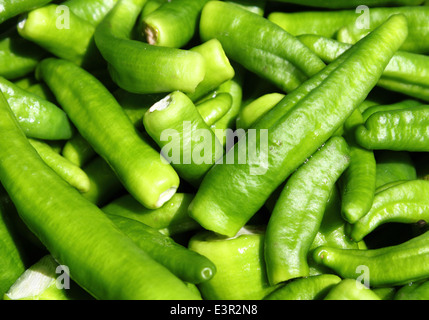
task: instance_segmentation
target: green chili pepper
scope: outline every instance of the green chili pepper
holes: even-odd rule
[[[321,0],[280,0],[280,2],[291,3],[296,4],[313,7],[328,8],[332,9],[351,8],[355,8],[360,5],[364,5],[372,7],[397,6],[403,6],[407,5],[411,6],[416,5],[416,6],[422,4],[424,0],[361,0],[353,0],[349,1],[337,0],[332,0],[328,2]]]
[[[154,210],[148,209],[143,206],[130,195],[127,194],[115,199],[102,207],[102,211],[110,215],[117,215],[126,218],[135,220],[151,227],[168,236],[173,236],[188,231],[200,229],[198,224],[188,216],[187,209],[194,196],[193,194],[185,193],[176,193],[173,197],[160,208]]]
[[[162,159],[159,153],[146,142],[142,138],[136,131],[130,120],[119,104],[101,83],[84,70],[70,62],[53,58],[49,58],[41,62],[38,67],[38,77],[43,79],[51,89],[59,102],[81,134],[101,157],[106,160],[116,173],[126,189],[144,205],[150,208],[156,208],[162,206],[176,191],[179,185],[179,178],[173,168]],[[79,82],[73,81],[80,78]]]
[[[26,269],[26,259],[24,259],[26,253],[26,249],[17,229],[13,222],[12,214],[16,214],[15,210],[10,210],[11,205],[9,199],[5,190],[1,186],[0,193],[0,256],[2,262],[0,266],[0,298],[4,295],[10,287]]]
[[[429,151],[429,146],[428,125],[427,119],[429,112],[429,107],[424,105],[405,109],[376,112],[369,117],[364,124],[357,127],[355,133],[355,137],[358,144],[367,149],[380,150],[380,149],[398,151]]]
[[[265,238],[265,246],[264,251],[268,278],[271,285],[277,284],[294,278],[309,276],[309,268],[307,258],[309,249],[315,238],[319,229],[331,190],[337,180],[348,166],[350,161],[349,156],[349,147],[343,138],[335,137],[331,139],[304,164],[287,180],[286,184],[277,201],[268,223]]]
[[[75,165],[62,156],[56,152],[46,143],[33,139],[29,139],[29,141],[36,150],[45,163],[57,173],[57,174],[71,185],[81,192],[87,192],[90,187],[90,181],[86,173],[79,167]]]
[[[199,113],[207,125],[210,126],[225,116],[231,108],[233,103],[233,99],[230,93],[226,92],[221,92],[216,94],[213,98],[205,100],[199,103],[197,102],[195,105]]]
[[[215,264],[217,271],[213,278],[198,285],[203,298],[207,300],[259,300],[266,296],[279,286],[270,286],[266,278],[263,253],[264,234],[264,230],[258,227],[249,225],[245,227],[233,238],[226,238],[207,231],[202,231],[194,235],[189,242],[189,248],[205,256]]]
[[[303,278],[296,279],[289,282],[280,287],[262,299],[264,300],[322,300],[332,287],[340,282],[342,280],[338,276],[331,274],[320,274],[322,275],[311,276]]]
[[[429,282],[425,280],[422,281],[414,282],[409,283],[398,289],[392,300],[428,300],[429,298]]]
[[[376,161],[376,188],[380,187],[389,183],[397,181],[413,180],[417,180],[417,171],[412,159],[408,152],[383,150],[375,153]]]
[[[320,85],[305,96],[307,85],[302,90],[298,89],[300,93],[304,92],[304,96],[290,111],[280,118],[272,117],[284,110],[282,101],[262,118],[254,127],[268,129],[268,146],[261,148],[259,160],[244,164],[217,164],[206,174],[190,207],[190,215],[205,228],[226,235],[233,236],[263,205],[270,195],[284,180],[328,139],[363,101],[379,79],[383,70],[407,35],[406,20],[403,16],[397,15],[391,18],[377,30],[360,42],[343,63],[330,73]],[[236,146],[227,153],[224,158],[231,152],[237,157],[242,148]],[[255,167],[267,169],[264,174],[253,174]],[[258,135],[255,139],[250,139],[252,145],[258,145]],[[338,95],[338,90],[347,91],[348,95]],[[230,197],[236,194],[245,195],[242,197]],[[256,130],[257,134],[261,134],[261,130]],[[362,66],[356,70],[356,65]]]
[[[363,239],[368,234],[384,223],[394,222],[399,223],[416,223],[421,220],[425,221],[429,221],[428,210],[429,205],[426,201],[425,195],[429,187],[429,181],[421,180],[412,180],[410,181],[401,181],[382,186],[380,190],[375,194],[373,205],[369,212],[363,217],[351,226],[350,237],[356,241]]]
[[[194,101],[196,101],[208,93],[214,90],[227,81],[231,80],[235,74],[235,70],[231,65],[226,55],[220,42],[216,39],[212,39],[190,49],[190,51],[196,52],[201,54],[205,60],[206,66],[206,71],[204,79],[200,82],[193,93],[188,93],[188,96]]]
[[[186,45],[193,37],[197,28],[200,14],[202,9],[209,0],[176,0],[174,1],[168,1],[160,6],[158,9],[142,17],[140,29],[146,42],[152,45],[180,48]]]
[[[3,1],[1,6],[0,15],[0,24],[9,19],[19,15],[25,12],[45,5],[53,1],[51,0],[9,0],[7,1]]]
[[[393,300],[395,295],[397,291],[396,287],[382,287],[378,288],[372,288],[371,290],[382,300]]]
[[[215,38],[220,41],[228,57],[242,65],[247,69],[274,83],[281,89],[288,92],[296,88],[309,77],[322,69],[325,65],[319,58],[293,36],[286,32],[275,24],[260,16],[230,3],[219,1],[210,1],[203,8],[200,21],[200,36],[205,41]],[[239,41],[245,44],[242,46],[236,46]],[[277,43],[282,43],[281,47]]]
[[[385,69],[377,85],[386,89],[399,92],[407,95],[425,100],[429,99],[427,94],[429,83],[428,79],[429,71],[429,59],[426,55],[412,53],[403,51],[397,51]],[[311,35],[302,35],[298,37],[301,41],[320,57],[324,62],[329,63],[349,49],[352,45],[339,42],[330,38],[309,34]]]
[[[52,103],[43,99],[38,96],[20,88],[7,80],[0,77],[0,88],[17,118],[20,125],[28,137],[40,139],[55,140],[69,139],[73,134],[74,130],[65,112]]]
[[[428,239],[429,233],[425,233],[399,244],[375,249],[363,250],[333,248],[328,246],[321,246],[315,250],[313,256],[316,262],[325,266],[332,270],[342,278],[356,278],[366,271],[369,278],[371,287],[397,286],[424,279],[429,278],[429,271],[426,266],[428,261]]]
[[[162,266],[154,261],[121,232],[114,225],[99,208],[82,197],[80,193],[59,177],[44,164],[21,130],[5,98],[1,97],[0,135],[4,138],[0,141],[0,156],[2,163],[0,170],[0,180],[15,205],[20,216],[27,226],[41,241],[59,263],[68,267],[72,279],[97,299],[192,299],[197,298],[181,281]]]
[[[145,112],[155,103],[161,99],[162,95],[147,95],[133,94],[121,89],[118,89],[113,92],[114,97],[124,110],[136,129],[143,129],[143,124],[142,120]],[[81,167],[94,158],[97,154],[89,143],[77,132],[73,137],[66,142],[62,151],[63,156],[75,164]]]
[[[269,20],[278,25],[289,33],[295,36],[304,35],[317,35],[330,38],[334,38],[339,29],[348,24],[356,20],[359,16],[355,11],[347,10],[339,10],[337,11],[331,11],[327,12],[323,11],[310,11],[288,12],[275,11],[270,13],[267,18]]]
[[[96,44],[102,55],[108,63],[110,75],[115,83],[120,87],[130,92],[137,93],[161,93],[179,90],[188,93],[194,92],[198,84],[204,79],[206,66],[204,59],[199,53],[180,49],[154,46],[135,40],[131,40],[131,32],[146,0],[120,0],[97,27],[94,35]]]
[[[211,126],[212,129],[215,133],[218,140],[225,146],[227,142],[228,138],[228,130],[233,130],[235,127],[237,117],[238,117],[242,102],[243,91],[242,84],[243,80],[243,76],[240,71],[236,73],[234,78],[226,82],[218,87],[214,92],[212,97],[215,97],[219,94],[223,93],[227,93],[231,95],[232,99],[231,107],[225,115]]]
[[[67,140],[62,150],[62,154],[64,158],[65,158],[74,164],[79,167],[83,166],[96,156],[96,153],[92,147],[82,136],[79,132],[76,132],[71,139]]]
[[[181,178],[194,185],[198,185],[205,174],[215,163],[218,158],[222,156],[223,150],[222,146],[209,126],[206,124],[193,103],[185,94],[179,91],[175,91],[151,107],[145,115],[143,120],[146,131],[161,148],[161,152],[176,170]]]
[[[332,273],[331,271],[316,263],[313,259],[312,252],[318,247],[324,245],[339,248],[359,249],[361,245],[364,245],[363,240],[360,244],[355,242],[350,239],[346,232],[346,223],[341,214],[341,200],[339,191],[336,185],[331,190],[330,196],[326,204],[326,208],[324,212],[322,221],[314,240],[309,249],[309,252],[307,256],[311,276],[328,273]]]
[[[426,86],[416,84],[412,84],[406,83],[396,80],[386,78],[382,78],[379,82],[379,86],[381,86],[389,90],[397,92],[419,99],[426,101],[429,101],[429,88]]]
[[[388,8],[374,8],[369,10],[369,15],[370,23],[366,26],[362,27],[359,23],[352,22],[338,30],[337,39],[341,42],[353,44],[364,37],[375,28],[384,22],[389,16],[396,14],[402,14],[407,18],[409,31],[408,36],[400,48],[400,50],[424,54],[429,53],[429,46],[424,39],[428,39],[429,35],[429,27],[427,26],[427,22],[429,15],[429,8],[420,6],[404,6],[406,7]]]
[[[260,15],[260,16],[264,16],[265,9],[267,4],[265,0],[235,0],[231,1],[227,1],[227,2],[232,3],[241,7],[253,13]]]
[[[377,112],[389,111],[398,110],[402,110],[407,109],[421,105],[421,102],[414,100],[407,99],[393,104],[385,105],[375,105],[368,108],[363,112],[362,111],[363,122],[367,121],[369,117],[373,114]]]
[[[0,37],[0,76],[10,80],[16,79],[27,75],[34,71],[38,62],[44,57],[46,53],[43,49],[29,41],[24,39],[18,35],[16,29],[14,29],[4,33]]]
[[[63,284],[61,281],[61,277],[68,278],[68,276],[54,258],[50,255],[45,255],[33,265],[24,271],[17,280],[4,295],[4,300],[89,300],[94,300],[91,296],[75,283],[64,279]]]
[[[61,3],[61,5],[67,6],[75,15],[88,22],[95,26],[99,24],[107,14],[114,6],[119,0],[68,0]]]
[[[354,137],[354,129],[364,121],[362,115],[357,108],[350,117],[346,121],[344,127],[344,136],[350,147],[350,165],[341,177],[339,181],[339,185],[341,190],[342,204],[341,212],[344,220],[352,224],[365,215],[370,209],[372,205],[374,197],[376,180],[376,163],[373,151],[365,149],[357,144]]]
[[[285,95],[281,93],[270,93],[261,96],[245,106],[246,107],[241,108],[239,115],[237,119],[237,128],[247,129],[251,127],[259,119],[276,105],[283,99]]]
[[[157,9],[168,1],[169,0],[147,0],[146,4],[144,4],[143,9],[141,15],[141,19]],[[141,22],[137,25],[141,26]]]
[[[368,289],[365,285],[358,281],[353,279],[344,279],[335,285],[327,294],[323,300],[381,300],[379,296],[369,288]]]
[[[116,215],[105,214],[115,223],[115,225],[136,243],[139,247],[150,255],[154,260],[163,265],[179,278],[186,282],[197,284],[210,280],[216,274],[216,266],[210,260],[194,251],[180,245],[167,235],[161,233],[156,229],[135,220]]]
[[[96,156],[96,157],[83,166],[82,168],[88,177],[90,183],[88,192],[81,193],[83,197],[98,206],[104,205],[118,196],[122,194],[125,190],[123,185],[115,173],[109,165],[103,158]]]
[[[72,12],[68,11],[67,7],[63,7],[55,4],[51,4],[31,11],[20,20],[17,28],[20,35],[26,40],[31,41],[60,58],[65,59],[82,66],[94,68],[100,65],[102,60],[96,47],[93,40],[95,29],[93,25],[77,16]]]

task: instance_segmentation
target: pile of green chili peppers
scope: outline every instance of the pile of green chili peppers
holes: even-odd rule
[[[5,0],[0,3],[0,299],[7,300],[429,300],[429,72],[429,1],[419,0],[223,0]]]

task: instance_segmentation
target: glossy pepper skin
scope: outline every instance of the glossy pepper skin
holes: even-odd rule
[[[86,68],[92,68],[99,67],[103,63],[93,40],[95,30],[95,26],[77,16],[72,12],[67,13],[68,20],[63,19],[66,9],[56,4],[50,4],[50,5],[38,8],[29,12],[22,18],[18,24],[17,29],[20,36],[27,40],[35,43],[44,49],[57,57],[71,61]],[[68,21],[66,25],[65,21]]]
[[[346,231],[346,221],[342,218],[341,211],[341,197],[337,186],[334,186],[331,191],[329,198],[326,204],[326,208],[324,212],[322,221],[315,238],[309,249],[307,257],[310,270],[310,276],[318,275],[328,273],[330,273],[329,269],[315,262],[313,258],[313,251],[317,248],[323,245],[337,248],[350,249],[356,249],[365,248],[366,246],[364,242],[354,242],[349,236]]]
[[[429,151],[429,124],[428,120],[429,112],[429,106],[424,105],[407,109],[376,112],[369,117],[364,124],[356,128],[355,136],[358,144],[368,149],[378,149],[398,151],[424,152]]]
[[[428,278],[429,271],[427,265],[429,260],[428,239],[429,235],[427,232],[400,244],[381,248],[365,250],[347,249],[334,248],[327,246],[321,246],[315,250],[313,256],[316,262],[329,268],[338,275],[343,278],[349,278],[353,279],[362,274],[357,271],[359,266],[366,266],[369,271],[370,287],[394,286],[407,284],[407,283]]]
[[[79,192],[57,176],[40,158],[19,127],[17,122],[5,99],[0,96],[0,133],[6,139],[1,139],[0,156],[2,163],[0,167],[0,180],[10,197],[23,221],[44,245],[56,260],[69,267],[71,278],[97,299],[192,299],[196,297],[181,281],[162,266],[154,261],[128,238],[116,228],[98,207],[84,199]]]
[[[345,140],[340,137],[333,137],[323,146],[288,179],[285,186],[278,199],[269,220],[266,231],[264,252],[268,278],[271,285],[277,284],[295,278],[309,276],[309,268],[307,258],[309,249],[314,240],[319,229],[331,190],[340,176],[348,166],[350,161],[349,154],[349,148]]]
[[[261,151],[266,153],[268,161],[267,171],[263,174],[251,174],[251,169],[259,163],[233,164],[217,164],[206,175],[190,207],[190,215],[207,229],[226,235],[233,236],[263,205],[270,195],[283,181],[330,137],[365,99],[380,77],[382,72],[407,35],[407,24],[404,16],[396,15],[357,45],[345,61],[341,64],[316,88],[306,95],[281,118],[270,117],[274,114],[283,112],[281,102],[263,117],[255,126],[264,129],[268,129],[268,149]],[[349,91],[349,95],[337,95],[339,88]],[[237,153],[240,149],[232,148],[229,152]],[[356,65],[363,66],[356,71]],[[265,122],[271,126],[260,125]],[[257,138],[253,143],[259,143]],[[276,107],[280,105],[280,112]]]
[[[77,16],[95,26],[97,26],[114,6],[119,0],[67,0],[61,4],[66,6]]]
[[[155,46],[136,40],[131,40],[132,29],[144,5],[147,0],[119,0],[97,27],[94,36],[95,42],[103,57],[107,61],[110,75],[115,83],[121,88],[130,92],[143,94],[150,93],[163,93],[178,90],[188,93],[194,92],[198,84],[205,78],[205,60],[199,53],[181,49]]]
[[[381,300],[379,296],[369,288],[365,287],[362,283],[354,279],[343,279],[332,288],[330,290],[325,297],[324,300]]]
[[[242,65],[247,69],[271,81],[284,91],[289,92],[297,87],[308,78],[324,68],[324,63],[293,36],[286,32],[275,24],[260,16],[233,4],[219,1],[210,1],[205,5],[201,14],[200,25],[200,36],[205,41],[215,38],[220,41],[228,57]],[[246,38],[244,47],[235,45]],[[282,43],[281,47],[277,43]]]
[[[429,72],[429,59],[426,55],[403,51],[397,51],[385,69],[377,85],[380,87],[393,91],[406,94],[412,97],[424,100],[429,101],[429,95],[427,95],[429,84],[428,78]],[[301,41],[320,57],[326,63],[330,63],[346,51],[351,48],[352,45],[340,42],[336,40],[325,37],[312,34],[306,34],[298,37]]]
[[[205,256],[209,259],[216,265],[217,271],[213,278],[208,281],[202,283],[198,286],[204,299],[209,300],[259,300],[275,290],[279,286],[270,286],[267,281],[265,269],[263,248],[264,238],[264,228],[256,226],[248,225],[242,229],[235,237],[229,238],[221,236],[205,230],[196,234],[190,239],[188,247],[193,250]]]
[[[194,196],[192,193],[177,193],[166,203],[160,208],[153,210],[148,209],[143,206],[130,195],[126,194],[112,200],[112,201],[101,207],[103,211],[111,216],[115,215],[129,219],[135,220],[151,227],[157,230],[161,233],[168,236],[172,236],[189,231],[199,230],[200,229],[199,225],[188,216],[187,209]]]
[[[13,80],[27,75],[34,71],[37,64],[45,55],[46,53],[43,49],[31,42],[24,39],[17,34],[16,29],[11,29],[11,30],[3,33],[0,37],[0,76],[9,80]]]
[[[94,149],[112,168],[122,182],[126,189],[138,199],[141,203],[149,208],[156,208],[161,206],[173,196],[179,185],[180,179],[172,167],[162,159],[158,151],[141,137],[124,111],[112,95],[99,81],[84,70],[70,62],[54,58],[50,58],[41,62],[38,67],[38,77],[46,82],[80,133],[91,145]],[[79,78],[79,83],[73,80]]]
[[[400,48],[400,50],[424,54],[429,53],[429,46],[426,41],[429,35],[429,28],[427,25],[427,20],[429,16],[429,8],[420,6],[404,6],[406,7],[386,8],[375,8],[370,10],[370,23],[369,28],[362,28],[359,24],[352,22],[340,29],[336,38],[341,42],[350,43],[354,43],[369,33],[369,32],[382,23],[390,16],[394,14],[402,14],[407,18],[409,26],[409,35]]]
[[[357,144],[354,135],[355,128],[363,122],[363,116],[357,108],[345,122],[343,135],[350,146],[350,156],[351,160],[349,166],[340,179],[339,184],[341,191],[342,204],[341,213],[346,222],[353,223],[366,214],[371,208],[374,197],[376,181],[376,163],[373,151],[363,148]]]
[[[368,213],[352,225],[350,227],[350,236],[355,241],[359,241],[382,224],[390,222],[403,223],[416,223],[420,221],[429,221],[429,206],[426,195],[429,187],[429,181],[423,180],[411,180],[409,181],[398,181],[390,183],[380,187],[376,192],[374,199],[373,205]]]
[[[135,220],[116,215],[106,214],[108,218],[112,220],[116,226],[135,242],[139,247],[150,255],[154,260],[163,265],[179,278],[186,282],[197,284],[210,280],[216,273],[216,266],[207,258],[194,251],[190,250],[174,241],[170,236],[163,234],[156,229]]]
[[[63,140],[71,138],[75,131],[66,113],[56,105],[28,91],[23,89],[0,76],[0,88],[17,118],[20,125],[27,137],[48,140]]]
[[[161,152],[181,177],[193,185],[198,185],[204,176],[223,154],[223,149],[215,134],[205,122],[201,116],[190,98],[180,91],[175,91],[164,98],[152,106],[145,114],[143,120],[144,126],[146,131],[158,145],[161,149]]]
[[[7,0],[2,2],[2,9],[0,13],[0,24],[7,20],[27,11],[31,10],[35,8],[40,7],[52,2],[52,0]]]

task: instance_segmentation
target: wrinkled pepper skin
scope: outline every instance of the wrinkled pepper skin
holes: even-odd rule
[[[362,274],[362,270],[358,268],[364,265],[369,274],[369,284],[371,287],[394,286],[407,284],[407,283],[424,279],[429,278],[429,271],[427,267],[429,259],[429,251],[428,240],[429,234],[427,232],[400,244],[376,249],[362,250],[333,248],[328,246],[321,246],[314,251],[313,256],[316,262],[329,268],[342,278],[348,278],[355,279]]]
[[[199,299],[179,279],[162,266],[157,263],[114,226],[99,208],[83,198],[79,192],[63,180],[44,163],[25,137],[4,97],[0,95],[0,132],[2,136],[0,150],[2,162],[0,169],[0,181],[9,195],[23,221],[59,263],[68,266],[71,278],[98,300],[127,299]]]
[[[47,58],[39,64],[37,74],[39,78],[44,80],[48,85],[67,114],[80,133],[94,149],[111,167],[125,187],[132,194],[144,205],[150,208],[156,208],[161,206],[173,196],[179,186],[180,180],[176,172],[160,155],[136,130],[130,119],[111,93],[95,78],[83,69],[68,61],[52,58]],[[80,81],[76,82],[77,77]]]
[[[349,165],[350,161],[349,152],[349,147],[344,139],[340,137],[333,137],[323,146],[287,180],[286,184],[277,201],[268,223],[265,238],[265,244],[264,251],[268,278],[271,286],[295,278],[309,276],[310,272],[307,258],[309,249],[314,240],[319,229],[331,190],[340,176]]]
[[[429,8],[422,6],[404,6],[406,7],[386,8],[373,8],[369,10],[370,21],[369,28],[364,28],[354,21],[343,27],[338,31],[337,38],[340,42],[353,44],[364,37],[375,28],[384,22],[389,16],[396,14],[402,14],[407,18],[409,33],[407,39],[405,40],[400,48],[401,51],[405,51],[423,54],[429,53],[429,45],[427,40],[429,36],[429,27],[427,23],[429,16]]]
[[[362,217],[370,210],[374,199],[376,180],[376,163],[373,151],[363,148],[356,143],[354,135],[355,127],[363,122],[363,116],[357,108],[350,117],[346,121],[344,125],[344,136],[350,147],[350,165],[340,179],[339,184],[341,190],[342,204],[341,213],[346,222],[353,223]]]
[[[249,70],[271,81],[284,91],[289,92],[297,87],[305,80],[325,67],[324,63],[293,36],[286,32],[275,24],[262,17],[233,4],[219,1],[210,1],[205,5],[201,14],[200,27],[200,36],[205,41],[215,38],[219,40],[229,58],[239,63]],[[236,44],[245,39],[245,46],[237,46]],[[282,43],[281,47],[277,43]]]
[[[405,94],[409,96],[427,101],[429,101],[429,56],[403,51],[397,51],[385,69],[377,85],[385,89]],[[306,34],[298,37],[301,41],[320,57],[326,63],[330,63],[346,51],[351,48],[352,45],[340,42],[336,40],[325,37],[312,34]]]
[[[357,143],[363,147],[372,150],[389,150],[396,151],[425,152],[429,151],[429,106],[424,105],[407,109],[376,112],[369,117],[364,124],[357,127],[355,134]]]
[[[194,199],[190,206],[190,215],[205,228],[226,235],[233,236],[264,204],[274,190],[299,166],[324,143],[328,140],[331,136],[363,101],[377,82],[387,64],[407,36],[407,22],[403,16],[398,15],[392,17],[378,29],[359,43],[344,62],[327,77],[318,87],[310,92],[280,119],[266,121],[274,124],[261,129],[268,129],[268,147],[259,154],[267,154],[268,164],[262,161],[243,164],[217,164],[206,174]],[[259,163],[268,169],[262,174],[252,174]],[[270,118],[270,114],[278,112],[274,106],[258,123],[264,122],[265,117]],[[231,151],[237,156],[240,151],[239,147],[234,147],[225,156]],[[339,88],[350,93],[346,95],[337,95]],[[357,70],[356,65],[363,66]],[[251,143],[258,144],[257,139]],[[343,106],[338,109],[333,106]]]
[[[399,181],[388,184],[381,187],[376,192],[374,199],[373,205],[368,213],[356,222],[350,226],[350,236],[355,241],[359,241],[382,224],[391,222],[402,223],[416,223],[420,221],[429,221],[429,203],[426,195],[429,190],[429,181],[423,180],[412,180],[408,181]]]

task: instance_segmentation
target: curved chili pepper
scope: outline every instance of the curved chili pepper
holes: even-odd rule
[[[97,26],[94,37],[97,46],[108,65],[110,74],[114,82],[120,87],[130,92],[137,93],[162,93],[178,90],[188,93],[192,93],[200,82],[204,79],[206,67],[204,59],[199,53],[186,50],[151,45],[143,42],[131,39],[131,33],[133,28],[146,0],[121,0],[112,8],[102,22]]]
[[[307,260],[309,249],[314,240],[319,229],[331,190],[340,176],[348,166],[350,161],[349,154],[349,147],[342,137],[333,137],[318,151],[289,178],[277,201],[268,223],[265,238],[264,253],[268,279],[271,286],[294,278],[309,276],[309,268]]]
[[[293,36],[261,16],[254,14],[238,6],[229,3],[218,1],[210,1],[205,5],[201,14],[200,25],[200,36],[205,41],[215,38],[220,41],[228,57],[242,65],[247,69],[271,81],[284,91],[289,92],[297,87],[305,80],[325,67],[324,63]],[[245,46],[236,46],[237,42],[246,39]],[[282,43],[281,47],[277,43]]]
[[[369,212],[350,227],[350,236],[355,241],[361,240],[367,235],[381,225],[388,222],[405,223],[416,223],[420,221],[429,221],[429,204],[424,196],[428,191],[429,185],[429,181],[423,180],[412,180],[408,181],[397,181],[383,186],[377,190],[374,199],[373,205]]]
[[[173,196],[179,185],[180,180],[177,174],[171,166],[163,160],[158,152],[138,134],[125,112],[110,92],[96,79],[83,69],[70,62],[53,58],[48,58],[40,63],[38,67],[38,76],[46,82],[55,95],[61,105],[77,128],[79,132],[91,145],[94,149],[113,169],[127,190],[137,198],[141,203],[149,208],[156,208],[161,206]],[[77,78],[81,79],[78,83],[73,80]]]
[[[355,133],[355,137],[358,144],[365,148],[374,150],[379,149],[398,151],[423,151],[421,152],[429,151],[429,138],[428,131],[429,125],[428,120],[429,110],[429,106],[423,105],[405,109],[377,112],[373,114],[366,120],[364,124],[357,127]]]
[[[250,169],[259,163],[233,164],[222,164],[214,166],[205,176],[190,207],[190,215],[205,228],[226,235],[233,236],[263,205],[270,195],[284,180],[328,139],[363,101],[379,79],[384,69],[407,35],[406,19],[401,15],[391,17],[384,25],[362,40],[345,60],[316,88],[299,101],[290,111],[280,118],[269,118],[279,110],[275,107],[262,118],[255,126],[256,127],[268,117],[273,124],[265,129],[269,128],[267,150],[261,150],[268,156],[261,159],[268,159],[267,170],[264,174],[256,174]],[[238,159],[239,148],[233,147],[225,156],[231,151]],[[338,90],[349,91],[348,95],[337,95]],[[252,142],[255,146],[259,143],[257,138]],[[359,71],[356,70],[356,65],[360,65]],[[369,53],[372,59],[366,59]],[[230,195],[245,195],[239,197]]]
[[[357,277],[362,275],[362,270],[369,272],[370,287],[391,286],[403,285],[412,282],[428,278],[429,274],[429,270],[427,266],[429,259],[428,245],[427,245],[429,233],[426,233],[396,245],[375,249],[363,250],[334,248],[327,246],[321,246],[314,251],[313,257],[317,263],[321,264],[331,269],[342,278],[356,279]]]

